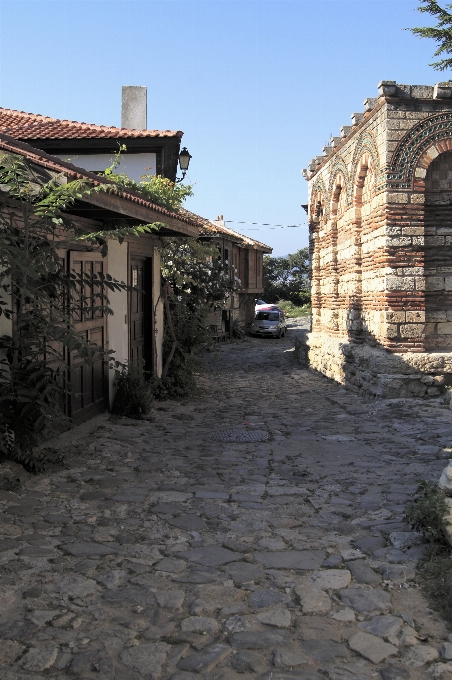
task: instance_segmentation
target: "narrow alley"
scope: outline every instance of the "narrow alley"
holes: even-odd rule
[[[0,491],[0,675],[3,680],[15,680],[74,677],[103,680],[323,680],[395,680],[452,677],[452,666],[441,658],[442,644],[449,642],[447,625],[429,607],[416,582],[415,565],[423,550],[421,537],[403,523],[404,507],[422,478],[437,480],[448,461],[452,439],[452,411],[426,400],[365,400],[315,372],[300,368],[295,361],[293,346],[296,323],[284,339],[255,339],[218,346],[204,357],[199,396],[183,403],[157,402],[149,421],[115,420],[105,414],[61,437],[58,445],[67,452],[68,469],[26,477],[17,491]]]

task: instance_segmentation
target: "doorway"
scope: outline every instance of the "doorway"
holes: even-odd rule
[[[129,362],[142,362],[144,370],[153,371],[153,340],[152,329],[153,325],[152,294],[152,258],[132,256],[130,262],[130,285],[139,290],[129,292]]]

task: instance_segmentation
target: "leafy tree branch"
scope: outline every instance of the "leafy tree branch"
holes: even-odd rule
[[[113,361],[112,352],[87,341],[79,332],[74,321],[74,310],[96,315],[112,314],[108,293],[131,289],[126,283],[116,280],[108,274],[68,270],[60,251],[73,248],[76,241],[98,250],[101,257],[106,255],[108,238],[124,239],[128,235],[136,235],[156,229],[156,224],[87,233],[68,212],[76,201],[83,200],[99,188],[82,179],[67,183],[65,178],[48,172],[15,154],[3,153],[0,157],[0,318],[9,322],[0,338],[0,456],[12,457],[33,469],[34,461],[32,450],[46,435],[67,423],[63,405],[71,391],[66,372],[67,356],[74,352],[87,364],[99,357],[106,361]]]
[[[308,303],[310,299],[309,266],[309,248],[303,248],[296,252],[285,257],[273,257],[265,254],[263,264],[263,275],[264,291],[263,295],[265,302],[276,303],[281,300],[287,300],[291,302],[295,305],[302,305]]]
[[[417,37],[433,39],[438,46],[434,54],[435,57],[452,54],[452,13],[447,10],[452,10],[452,4],[447,4],[442,8],[436,0],[420,0],[420,6],[416,8],[419,12],[429,14],[437,20],[436,26],[427,27],[407,28]],[[452,67],[452,57],[447,57],[430,64],[435,70],[442,71],[446,70]]]

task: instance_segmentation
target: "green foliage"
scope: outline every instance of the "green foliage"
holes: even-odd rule
[[[242,340],[246,338],[246,331],[244,325],[238,320],[240,319],[235,319],[233,320],[232,329],[232,333],[233,337],[239,340]]]
[[[172,211],[178,212],[187,198],[193,195],[192,186],[173,182],[167,178],[159,175],[154,176],[148,175],[143,175],[140,182],[136,182],[123,173],[115,173],[120,161],[122,152],[126,150],[126,145],[121,145],[111,167],[106,169],[102,174],[106,178],[114,182],[118,185],[134,193],[138,193],[148,200],[160,206]]]
[[[441,613],[452,624],[452,608],[451,604],[452,586],[452,559],[451,548],[446,539],[444,528],[444,517],[449,510],[445,495],[434,482],[422,480],[418,487],[415,500],[407,506],[405,517],[408,524],[414,529],[422,533],[426,542],[429,546],[418,565],[418,569],[423,590],[432,607]]]
[[[297,306],[308,304],[310,300],[309,267],[309,248],[303,248],[296,252],[285,257],[272,257],[268,255],[264,255],[263,266],[263,281],[264,287],[263,298],[265,302],[276,303],[281,299],[288,300]]]
[[[437,20],[437,24],[432,27],[422,27],[408,29],[415,35],[422,38],[428,38],[433,39],[438,46],[434,54],[435,57],[443,55],[452,54],[452,14],[448,10],[452,10],[452,4],[447,4],[442,8],[436,0],[420,0],[420,6],[417,8],[419,12],[429,14]],[[436,70],[443,71],[452,67],[452,58],[450,57],[430,64]]]
[[[213,310],[221,307],[229,296],[235,289],[235,281],[231,267],[222,261],[216,245],[202,243],[193,238],[164,238],[161,253],[162,279],[162,288],[165,306],[165,327],[163,347],[163,359],[164,367],[161,381],[155,381],[155,394],[160,398],[174,397],[179,398],[192,394],[196,387],[197,351],[211,340],[207,325],[208,314]]]
[[[309,316],[311,312],[310,304],[299,306],[294,305],[291,301],[285,300],[279,300],[277,304],[280,309],[282,309],[287,317],[296,318]]]
[[[116,370],[114,383],[115,393],[111,412],[116,415],[139,419],[143,416],[148,414],[152,408],[153,396],[152,385],[146,377],[142,364],[130,363],[126,366],[123,366],[121,370]]]
[[[67,355],[73,351],[88,364],[100,355],[109,360],[111,353],[88,342],[81,336],[73,321],[73,311],[76,305],[91,313],[111,314],[107,292],[129,290],[129,286],[106,275],[69,272],[61,258],[61,250],[72,248],[75,240],[96,248],[105,256],[107,249],[107,238],[116,237],[121,241],[130,233],[137,234],[154,229],[153,225],[131,228],[124,226],[114,230],[88,234],[75,224],[69,212],[75,202],[102,188],[83,180],[66,183],[65,177],[50,173],[28,162],[22,156],[0,152],[0,320],[6,319],[5,330],[10,326],[13,330],[0,336],[0,456],[12,458],[31,469],[38,469],[40,463],[33,449],[44,437],[67,427],[68,421],[64,414],[64,405],[71,388],[66,375]]]
[[[448,545],[445,536],[443,525],[443,519],[449,508],[448,507],[444,493],[440,490],[434,482],[422,480],[419,485],[416,492],[417,498],[407,506],[405,517],[408,524],[414,529],[422,533],[426,542],[434,544],[440,548]]]
[[[452,556],[449,551],[444,550],[440,552],[432,550],[427,552],[418,565],[418,569],[423,592],[432,608],[437,611],[452,625],[452,607],[451,603],[452,587]]]

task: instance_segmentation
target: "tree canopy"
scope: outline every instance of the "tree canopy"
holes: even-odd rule
[[[442,8],[436,0],[420,0],[420,6],[416,9],[420,12],[429,14],[437,20],[436,25],[431,27],[420,27],[407,29],[417,36],[423,38],[429,38],[434,40],[438,46],[434,54],[435,57],[452,54],[452,13],[447,10],[452,10],[452,4],[446,4]],[[435,70],[442,71],[452,67],[452,57],[447,57],[430,64]]]
[[[296,305],[302,305],[310,302],[309,267],[309,248],[303,248],[292,254],[282,257],[272,257],[268,255],[264,256],[264,290],[263,295],[265,302],[275,303],[281,300],[289,300]]]

